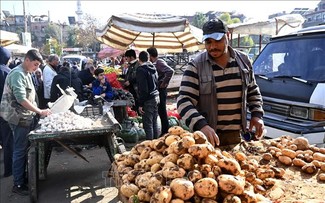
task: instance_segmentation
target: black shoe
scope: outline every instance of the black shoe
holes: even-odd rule
[[[25,196],[29,195],[29,190],[27,186],[25,185],[14,185],[12,189],[12,192],[15,193],[19,194],[20,195]]]

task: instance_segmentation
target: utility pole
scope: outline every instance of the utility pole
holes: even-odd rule
[[[25,1],[23,0],[23,8],[24,22],[24,31],[26,34],[27,30],[27,19],[25,11]]]

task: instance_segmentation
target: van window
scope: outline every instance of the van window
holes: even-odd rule
[[[269,78],[286,76],[299,78],[310,81],[325,81],[325,40],[321,38],[300,38],[302,39],[288,40],[279,40],[273,43],[269,43],[264,49],[262,53],[259,56],[254,62],[254,68],[255,74],[264,75]]]

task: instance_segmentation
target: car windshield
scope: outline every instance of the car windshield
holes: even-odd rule
[[[325,81],[325,40],[322,38],[300,38],[302,39],[288,40],[279,40],[269,44],[265,47],[253,64],[255,74],[266,76],[268,78],[295,77],[306,80],[311,81]]]

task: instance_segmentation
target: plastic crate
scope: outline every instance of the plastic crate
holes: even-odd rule
[[[103,110],[102,106],[88,106],[79,114],[82,116],[86,117],[90,117],[99,116],[103,114]]]

